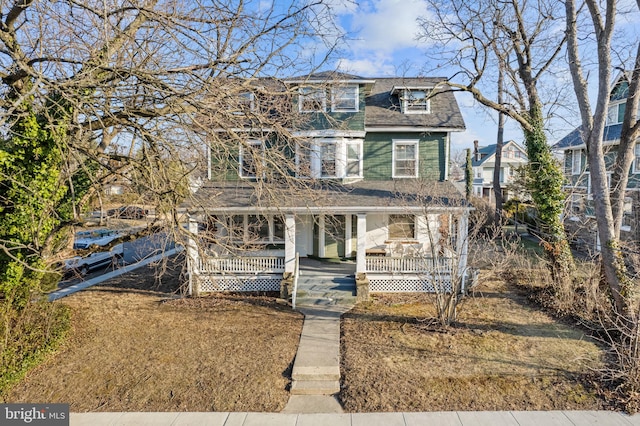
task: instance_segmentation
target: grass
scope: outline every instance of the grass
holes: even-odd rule
[[[280,411],[288,401],[291,369],[302,327],[302,316],[268,296],[249,297],[229,295],[196,299],[176,299],[172,292],[178,288],[179,271],[170,271],[161,282],[154,278],[155,270],[141,267],[136,273],[68,297],[62,301],[72,311],[72,329],[68,340],[57,354],[53,355],[10,390],[6,397],[8,402],[27,402],[40,401],[68,403],[73,411]]]
[[[365,411],[503,410],[600,409],[605,405],[590,384],[590,370],[601,366],[602,350],[581,331],[558,322],[527,303],[526,299],[500,281],[482,283],[474,297],[468,298],[460,310],[458,325],[449,329],[438,328],[427,320],[435,316],[429,295],[381,295],[349,312],[343,320],[342,355],[343,386],[341,398],[346,410],[354,412]]]
[[[65,344],[5,394],[5,402],[29,402],[38,401],[69,403],[72,411],[280,411],[288,401],[291,370],[302,326],[302,316],[268,295],[220,295],[195,299],[179,298],[180,270],[171,265],[162,279],[156,279],[157,268],[146,267],[60,301],[71,311],[71,329]],[[428,320],[434,316],[430,295],[375,295],[370,302],[360,304],[344,316],[342,327],[342,389],[339,396],[348,412],[389,411],[594,409],[610,408],[592,386],[590,371],[602,366],[603,351],[580,330],[558,322],[529,303],[518,290],[499,280],[485,281],[463,303],[456,326],[444,330]]]

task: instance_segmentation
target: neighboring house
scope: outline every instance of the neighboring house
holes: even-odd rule
[[[591,180],[587,164],[586,149],[579,127],[553,145],[555,149],[563,154],[564,168],[567,183],[564,187],[568,194],[565,221],[565,227],[573,244],[578,248],[589,251],[599,251],[600,244],[596,229],[595,216],[591,186]],[[623,74],[619,75],[614,83],[610,97],[610,101],[606,126],[604,131],[605,161],[610,179],[619,144],[628,90],[628,83]],[[621,229],[621,240],[626,241],[640,242],[640,143],[635,143],[635,158],[630,171],[625,200],[623,223]]]
[[[493,185],[496,154],[496,144],[491,145],[484,147],[478,147],[478,142],[474,140],[474,150],[472,159],[473,177],[473,194],[478,197],[487,198],[490,202],[494,197],[494,190]],[[514,141],[510,140],[503,144],[500,171],[500,187],[502,191],[504,201],[520,195],[513,192],[510,187],[517,175],[517,169],[522,166],[526,165],[528,161],[526,150]]]
[[[324,73],[283,81],[281,90],[290,94],[289,107],[294,118],[285,118],[291,135],[286,141],[275,140],[273,133],[254,124],[220,132],[236,149],[226,151],[212,147],[208,179],[202,182],[187,208],[192,218],[190,230],[198,234],[190,244],[190,290],[194,293],[223,290],[279,291],[282,278],[296,273],[297,257],[354,259],[354,274],[370,284],[369,291],[432,291],[435,278],[451,282],[452,270],[456,277],[466,272],[468,205],[460,193],[447,181],[451,132],[465,131],[464,122],[453,94],[442,85],[442,78],[364,78],[347,74]],[[288,149],[290,164],[269,163],[269,167],[262,167],[282,144]],[[247,92],[242,102],[250,113],[265,99],[262,95]],[[196,249],[195,240],[204,241],[211,243]]]

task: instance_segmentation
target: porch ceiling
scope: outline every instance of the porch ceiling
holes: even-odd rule
[[[260,181],[212,182],[202,186],[184,205],[188,210],[202,210],[239,211],[257,208],[267,210],[296,212],[301,211],[318,212],[330,210],[334,212],[377,211],[421,211],[425,208],[449,210],[453,208],[465,209],[470,207],[460,192],[450,182],[396,180],[398,181],[374,181],[343,184],[332,182],[322,182],[302,181],[287,185],[277,185]]]

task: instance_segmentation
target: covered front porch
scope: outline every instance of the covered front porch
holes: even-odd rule
[[[194,218],[190,222],[191,238],[188,245],[189,273],[189,290],[191,294],[220,291],[280,291],[283,278],[297,274],[296,257],[348,259],[352,262],[354,277],[367,278],[369,292],[418,292],[451,291],[453,278],[465,276],[467,248],[466,239],[467,215],[447,216],[446,245],[443,241],[445,232],[442,225],[443,213],[434,215],[414,214],[414,223],[391,223],[391,218],[400,214],[373,212],[346,213],[333,215],[285,213],[278,222],[273,218],[277,215],[264,215],[264,235],[256,239],[254,234],[250,245],[235,249],[229,244],[203,244],[199,237],[204,227]],[[228,215],[221,223],[242,223],[246,230],[252,227],[245,220],[251,215],[245,214],[243,223],[239,218],[240,214]],[[216,237],[221,239],[232,234],[229,229],[215,229]],[[408,234],[403,238],[393,238],[398,232]]]

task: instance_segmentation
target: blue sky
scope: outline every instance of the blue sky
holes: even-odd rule
[[[336,64],[340,70],[366,77],[378,77],[396,75],[414,76],[424,74],[424,68],[432,68],[438,64],[429,63],[426,54],[430,44],[416,40],[420,28],[415,18],[430,15],[429,10],[425,0],[330,0],[334,5],[334,12],[339,16],[339,24],[348,37],[348,44],[344,45],[341,57]],[[497,114],[475,103],[470,95],[458,94],[457,98],[463,114],[467,128],[466,132],[452,134],[452,147],[454,151],[472,147],[474,140],[478,140],[481,146],[496,143],[497,125]],[[560,125],[554,124],[554,132],[548,136],[552,144],[570,131],[577,124],[577,116],[575,120],[564,120]],[[505,130],[505,141],[511,139],[522,143],[522,132],[515,123],[509,122]],[[618,25],[635,27],[635,35],[640,24],[639,14],[635,13],[631,16],[618,19]],[[443,69],[439,76],[430,71],[429,76],[450,77],[454,71]],[[623,5],[627,3],[636,11],[635,0],[618,0]]]

